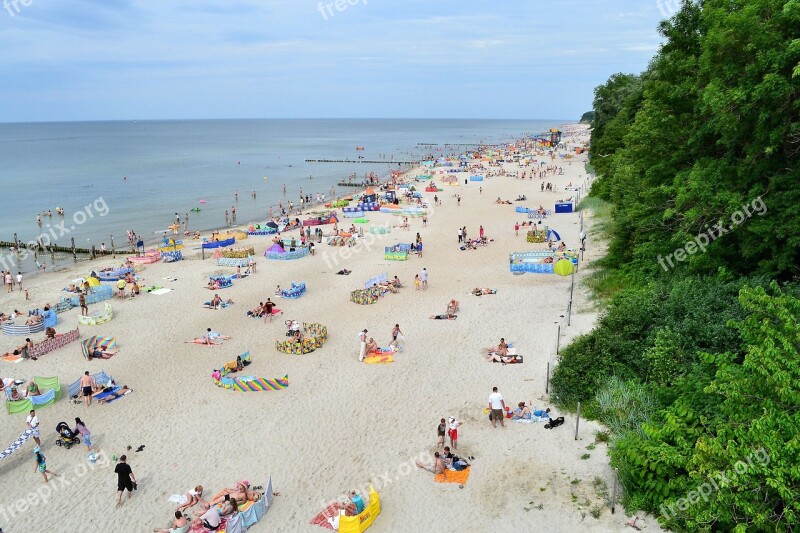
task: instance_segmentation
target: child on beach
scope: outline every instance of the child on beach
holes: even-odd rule
[[[457,450],[458,431],[458,427],[463,423],[456,420],[455,417],[451,416],[448,422],[448,434],[452,448]]]
[[[421,281],[419,275],[418,273],[414,278],[415,290],[420,290],[421,285]]]

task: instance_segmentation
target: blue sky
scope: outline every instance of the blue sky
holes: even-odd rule
[[[593,88],[616,72],[641,72],[662,42],[656,30],[663,6],[676,0],[339,0],[339,4],[307,0],[7,0],[0,11],[0,122],[180,118],[387,118],[576,118],[591,107]]]

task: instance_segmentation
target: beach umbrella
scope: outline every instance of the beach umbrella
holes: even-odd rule
[[[554,267],[553,272],[561,276],[567,276],[574,273],[574,266],[571,260],[565,259],[561,259],[555,263]]]

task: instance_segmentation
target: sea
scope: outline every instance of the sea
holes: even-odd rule
[[[391,171],[407,168],[402,162],[463,153],[475,144],[497,144],[543,132],[568,121],[562,120],[319,119],[275,120],[247,120],[193,120],[20,123],[0,124],[0,241],[47,242],[59,246],[85,248],[128,249],[127,231],[133,230],[149,244],[156,243],[179,213],[182,222],[188,212],[190,230],[225,229],[225,212],[236,208],[237,224],[265,221],[269,207],[291,200],[297,206],[300,193],[330,197],[331,187],[341,196],[359,190],[335,186],[355,172],[359,183],[369,172],[385,178]],[[37,261],[46,265],[48,271],[63,269],[74,262],[71,254],[18,254],[0,247],[0,269],[37,273]],[[366,163],[312,163],[309,159],[358,160],[360,156]],[[57,215],[57,207],[64,210],[64,216]]]

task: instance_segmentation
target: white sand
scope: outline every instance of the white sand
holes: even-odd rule
[[[531,399],[539,407],[550,405],[543,399],[546,362],[555,360],[556,327],[562,324],[562,343],[591,328],[596,316],[579,283],[586,269],[577,275],[572,327],[565,327],[570,279],[552,275],[510,275],[508,253],[545,248],[544,244],[526,244],[523,228],[515,238],[513,224],[525,219],[513,209],[517,205],[553,207],[554,200],[574,195],[564,185],[585,183],[584,156],[557,161],[566,175],[545,178],[556,185],[556,192],[539,193],[540,181],[498,177],[467,185],[447,186],[425,229],[420,219],[411,219],[411,232],[396,230],[368,250],[356,250],[351,258],[329,267],[323,257],[340,249],[319,245],[316,257],[287,262],[267,261],[261,254],[271,243],[269,237],[250,237],[243,244],[256,246],[259,273],[219,293],[237,304],[219,312],[199,308],[212,294],[204,288],[210,274],[234,271],[194,257],[180,263],[147,265],[144,282],[174,288],[172,293],[113,303],[115,318],[109,325],[82,328],[82,337],[97,334],[116,336],[122,349],[112,360],[85,363],[77,343],[35,361],[12,364],[0,361],[0,375],[21,378],[58,375],[64,389],[86,370],[107,372],[136,392],[112,405],[75,406],[66,399],[39,411],[47,468],[65,475],[69,484],[52,480],[47,500],[31,495],[32,506],[23,512],[8,509],[45,485],[34,469],[33,442],[0,463],[0,525],[10,531],[146,531],[166,525],[175,507],[166,498],[200,483],[209,495],[241,478],[262,486],[271,473],[280,496],[256,531],[323,531],[308,523],[325,502],[373,479],[383,501],[383,510],[370,531],[624,531],[625,512],[618,506],[614,516],[592,485],[597,477],[611,489],[612,477],[603,444],[588,452],[598,425],[581,421],[578,441],[574,441],[575,416],[566,414],[566,424],[549,432],[541,424],[493,429],[482,411],[493,386],[498,386],[508,405]],[[81,416],[93,433],[94,442],[109,456],[146,444],[142,453],[127,452],[140,488],[119,510],[114,510],[116,479],[112,465],[83,473],[85,447],[56,448],[55,424]],[[438,419],[452,415],[463,421],[457,454],[476,457],[467,486],[434,484],[431,474],[410,467],[419,454],[435,452]],[[254,363],[243,374],[276,377],[289,373],[290,388],[279,392],[237,393],[213,386],[210,371],[249,349]],[[277,353],[273,340],[283,338],[285,318],[327,324],[330,337],[324,348],[303,357]],[[0,310],[23,309],[58,300],[60,288],[89,268],[85,263],[73,272],[49,273],[31,280],[31,302],[23,302],[19,293],[0,295]],[[406,348],[392,365],[359,364],[357,332],[365,327],[385,347],[395,321],[405,333]],[[245,312],[292,280],[306,280],[309,292],[299,300],[277,300],[285,315],[268,324],[245,317]],[[407,287],[367,307],[349,302],[349,292],[383,272],[401,277]],[[484,362],[479,349],[497,343],[501,336],[514,343],[526,363],[506,366]],[[407,262],[383,261],[383,246],[412,240],[419,231],[425,243],[424,259],[411,256]],[[572,248],[578,246],[579,214],[552,215],[546,220]],[[456,228],[465,225],[474,237],[481,223],[494,242],[476,251],[458,251]],[[24,415],[4,416],[0,429],[0,447],[5,447],[25,429]],[[207,326],[234,338],[212,349],[182,342],[203,333]],[[443,313],[450,298],[460,299],[461,308],[456,321],[429,321],[429,315]],[[415,292],[412,278],[425,266],[430,274],[430,289]],[[59,315],[59,332],[75,328],[78,310]],[[475,297],[467,292],[476,286],[497,288],[498,295]],[[496,206],[496,197],[512,199],[526,193],[529,201]],[[4,352],[25,339],[1,336],[0,347]],[[120,262],[105,258],[90,265],[96,270]],[[369,220],[380,224],[391,216],[374,213]],[[586,261],[598,253],[589,238]],[[350,276],[333,275],[341,267],[353,270]],[[595,505],[602,509],[598,520],[589,511]],[[458,208],[454,192],[463,196]]]

